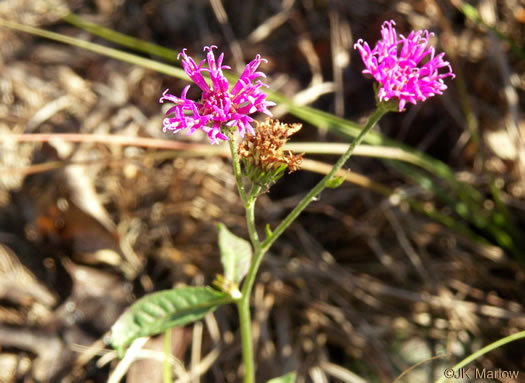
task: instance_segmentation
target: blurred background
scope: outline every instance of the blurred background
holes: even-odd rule
[[[257,218],[261,234],[267,222],[274,227],[322,176],[316,172],[337,158],[324,143],[346,143],[355,135],[355,123],[363,123],[375,108],[372,80],[360,73],[364,67],[353,45],[360,37],[375,46],[383,21],[393,19],[399,34],[425,28],[435,33],[431,43],[445,53],[457,76],[445,94],[385,117],[368,143],[398,150],[352,157],[347,167],[355,175],[337,189],[327,189],[284,234],[264,260],[255,289],[253,311],[259,382],[296,369],[299,382],[391,382],[412,365],[435,356],[400,379],[405,382],[431,382],[441,377],[444,370],[485,345],[525,328],[525,184],[523,91],[525,87],[525,4],[517,0],[479,0],[465,4],[458,0],[268,0],[176,0],[172,1],[100,0],[3,0],[0,4],[0,19],[40,28],[180,67],[175,55],[185,47],[196,62],[204,57],[202,46],[216,44],[225,54],[225,62],[238,74],[257,53],[269,60],[259,68],[269,76],[266,81],[282,103],[272,111],[281,121],[303,123],[303,130],[294,136],[294,143],[316,142],[322,154],[306,153],[310,166],[283,179],[258,201]],[[164,107],[157,102],[165,88],[178,95],[188,82],[90,51],[8,28],[0,21],[0,372],[0,382],[106,382],[119,361],[103,340],[122,310],[144,294],[176,285],[208,285],[221,270],[218,252],[216,222],[223,222],[236,234],[247,237],[243,214],[229,160],[202,135],[165,134],[161,131]],[[171,332],[177,382],[241,382],[240,336],[234,307],[222,307],[203,321]],[[111,382],[162,382],[162,337],[151,339],[124,374],[113,373]],[[525,342],[517,340],[478,359],[474,366],[494,370],[522,370],[517,382],[525,382]],[[134,42],[129,47],[122,36],[102,38],[103,28],[89,28],[89,22],[174,51],[166,51]],[[188,97],[199,98],[198,87],[192,86]]]

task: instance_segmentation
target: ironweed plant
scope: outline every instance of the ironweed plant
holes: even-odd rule
[[[186,98],[190,85],[184,88],[180,97],[164,92],[159,101],[173,103],[163,122],[164,130],[176,133],[185,129],[189,135],[200,129],[207,134],[212,144],[228,141],[238,191],[246,212],[246,223],[249,235],[249,242],[232,234],[222,223],[218,225],[218,241],[224,273],[216,277],[212,287],[185,287],[162,291],[145,296],[129,308],[112,327],[111,344],[121,355],[136,338],[157,334],[175,326],[181,326],[198,320],[222,305],[235,304],[238,312],[242,344],[244,379],[246,383],[255,383],[256,366],[252,340],[250,298],[258,270],[265,255],[273,244],[323,189],[339,187],[343,180],[336,175],[368,133],[387,112],[403,112],[407,103],[415,104],[442,93],[448,88],[443,79],[455,77],[449,62],[444,60],[444,53],[436,54],[434,47],[429,46],[429,31],[412,31],[407,37],[397,34],[394,21],[385,21],[381,29],[381,37],[372,50],[367,42],[360,40],[353,47],[359,51],[365,66],[363,72],[375,78],[376,108],[358,135],[324,178],[316,184],[278,226],[272,229],[267,225],[263,236],[256,230],[255,205],[258,197],[269,190],[274,183],[286,173],[296,171],[301,167],[302,155],[283,151],[283,146],[290,137],[301,128],[300,124],[286,124],[269,118],[262,122],[256,122],[252,116],[258,112],[272,116],[268,108],[276,104],[267,100],[264,89],[268,86],[260,80],[266,76],[257,70],[265,60],[258,55],[246,66],[238,81],[232,87],[222,71],[230,68],[223,64],[224,53],[216,59],[214,52],[215,46],[203,47],[207,57],[198,64],[184,50],[179,54],[185,72],[202,91],[201,99],[197,101]],[[293,382],[296,374],[291,373],[271,381],[275,382]]]
[[[449,63],[428,44],[431,33],[425,30],[412,32],[406,37],[396,34],[394,21],[386,21],[381,28],[381,37],[372,50],[367,42],[359,40],[355,45],[365,65],[363,72],[375,78],[377,109],[360,129],[352,122],[306,106],[299,106],[275,92],[271,92],[272,99],[287,105],[289,113],[316,126],[329,126],[349,137],[356,137],[330,171],[273,230],[267,225],[263,236],[257,232],[255,222],[255,201],[287,172],[299,171],[303,156],[283,151],[283,144],[301,128],[300,124],[285,124],[268,119],[263,122],[256,122],[253,116],[257,111],[271,116],[269,109],[275,103],[267,101],[266,86],[260,79],[265,77],[257,68],[266,61],[259,56],[249,63],[232,88],[229,83],[222,53],[216,61],[213,51],[216,46],[204,47],[208,57],[198,64],[184,50],[179,54],[184,70],[123,51],[27,25],[0,19],[0,26],[74,46],[175,77],[189,76],[203,92],[199,101],[187,99],[189,86],[185,87],[179,98],[165,91],[159,101],[173,103],[164,122],[164,131],[186,131],[189,135],[199,129],[206,133],[212,143],[228,142],[239,193],[246,210],[246,220],[250,241],[235,236],[222,224],[218,225],[218,245],[224,272],[217,276],[211,287],[183,287],[147,295],[130,307],[113,326],[109,341],[122,357],[136,338],[157,334],[198,320],[221,305],[234,304],[238,309],[241,332],[245,382],[254,382],[256,369],[251,334],[250,298],[257,272],[265,254],[284,231],[323,189],[338,187],[344,180],[335,176],[363,140],[378,144],[380,135],[368,133],[387,112],[403,112],[407,103],[416,104],[447,90],[443,79],[456,77]],[[403,152],[397,159],[407,161],[390,164],[421,185],[429,185],[435,196],[456,212],[469,225],[489,238],[501,248],[522,261],[524,253],[520,233],[507,216],[505,205],[496,202],[493,213],[484,208],[484,199],[479,191],[469,183],[460,181],[447,165],[432,157],[382,136],[381,141],[388,142]],[[106,29],[69,13],[64,20],[108,40],[146,53],[171,59],[173,51]],[[461,370],[483,355],[510,342],[525,339],[525,329],[498,340],[476,351],[452,367],[446,369],[435,383],[443,383],[463,374]],[[486,241],[467,226],[441,214],[436,210],[423,208],[417,201],[406,198],[412,208],[483,245]],[[481,20],[473,7],[464,5],[462,12],[472,21],[477,23]],[[442,180],[448,189],[442,189],[430,182],[421,169]],[[272,383],[295,382],[295,373],[272,379]],[[49,135],[27,134],[18,136],[19,140],[49,139]],[[164,365],[164,383],[172,382],[170,363]],[[524,56],[511,39],[506,39],[518,55]],[[422,363],[422,361],[403,372],[394,383]],[[168,356],[170,337],[165,336],[165,352]],[[73,141],[80,138],[69,135],[59,135]],[[117,367],[114,376],[122,376],[122,369]],[[502,201],[495,187],[494,199]],[[450,198],[442,190],[450,190],[454,198]],[[473,125],[473,138],[478,133]],[[102,138],[89,137],[93,142]],[[134,346],[144,344],[137,340]],[[238,141],[236,130],[242,139]],[[134,357],[131,351],[128,360]]]

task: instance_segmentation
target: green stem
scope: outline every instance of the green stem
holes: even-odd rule
[[[229,146],[231,154],[234,173],[236,178],[236,182],[239,194],[242,201],[246,206],[247,201],[247,197],[242,180],[240,165],[238,154],[235,145],[234,137],[231,132],[227,132]]]
[[[238,156],[232,133],[227,133],[229,140],[229,145],[231,153],[233,166],[238,190],[246,211],[246,219],[249,235],[254,251],[254,259],[252,263],[242,290],[242,297],[235,302],[238,310],[241,334],[243,364],[244,370],[244,383],[255,383],[255,367],[253,341],[251,327],[250,299],[252,286],[260,263],[262,258],[261,244],[256,230],[255,221],[255,204],[257,196],[260,190],[259,186],[252,186],[249,195],[247,195],[242,182],[242,175]]]
[[[261,248],[261,244],[256,230],[255,221],[255,202],[260,190],[259,186],[253,185],[245,205],[246,211],[246,220],[250,238],[254,251],[254,256],[242,288],[242,297],[237,302],[241,331],[242,350],[243,356],[244,378],[244,383],[255,383],[255,368],[253,342],[251,327],[250,298],[256,275],[262,260],[264,253]]]
[[[255,221],[255,204],[259,189],[261,188],[257,186],[253,186],[248,196],[245,204],[246,216],[246,221],[249,234],[250,240],[255,250],[261,247],[259,237],[256,230]]]
[[[351,156],[355,149],[362,141],[366,135],[389,109],[380,106],[369,119],[366,125],[347,150],[336,163],[332,169],[303,199],[292,211],[266,240],[261,245],[255,226],[255,215],[254,210],[256,198],[260,191],[260,187],[254,185],[244,202],[246,210],[246,220],[250,237],[254,250],[254,256],[245,280],[242,287],[242,297],[236,302],[239,314],[241,333],[244,372],[245,370],[244,383],[255,383],[255,369],[253,343],[251,328],[250,299],[252,290],[259,267],[266,252],[274,242],[308,205],[326,186],[326,185]],[[236,174],[238,186],[242,181],[239,169],[238,178],[234,160],[234,170]],[[235,151],[234,146],[230,142],[230,148],[232,152],[232,158]]]
[[[262,244],[262,253],[266,252],[276,240],[299,215],[314,199],[326,186],[326,185],[334,176],[337,172],[346,162],[350,157],[356,148],[363,140],[367,134],[375,125],[388,111],[388,109],[379,104],[378,109],[370,117],[366,125],[355,139],[350,145],[347,150],[339,159],[335,164],[330,172],[312,189],[308,193],[300,202],[277,227],[270,236],[267,237]]]
[[[253,259],[245,280],[242,287],[242,291],[243,299],[249,300],[251,291],[260,265],[263,257],[266,251],[262,249],[257,233],[255,231],[254,208],[255,202],[255,198],[252,197],[251,202],[247,205],[246,214],[246,218],[251,241],[254,248],[254,254]]]
[[[363,140],[368,133],[388,110],[380,105],[368,121],[366,125],[347,150],[339,159],[328,174],[315,186],[278,226],[272,234],[261,244],[255,226],[255,203],[260,190],[259,186],[253,185],[248,196],[244,190],[238,157],[231,133],[229,137],[229,142],[237,185],[246,210],[246,220],[250,238],[254,251],[254,256],[242,288],[242,297],[236,301],[239,315],[241,334],[244,374],[244,383],[255,383],[255,368],[253,344],[251,325],[250,302],[251,293],[259,267],[266,252],[274,242],[321,191],[325,188],[327,184],[350,157],[356,148]]]
[[[171,329],[167,329],[164,334],[164,367],[163,371],[164,383],[171,383],[173,382],[171,366],[170,360],[171,350]]]
[[[253,344],[251,324],[250,301],[250,294],[243,295],[237,303],[237,307],[239,315],[240,327],[241,332],[242,352],[244,375],[244,383],[255,383],[255,368]]]

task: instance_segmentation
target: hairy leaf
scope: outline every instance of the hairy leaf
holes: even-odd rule
[[[221,305],[232,301],[227,295],[207,287],[185,287],[161,291],[147,295],[140,299],[124,312],[112,327],[111,332],[110,344],[117,350],[121,357],[126,347],[137,338],[158,334],[171,327],[180,326],[199,320],[206,314]]]

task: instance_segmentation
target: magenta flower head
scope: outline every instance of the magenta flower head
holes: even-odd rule
[[[184,129],[188,129],[188,135],[193,133],[198,129],[203,130],[208,135],[213,145],[221,140],[227,141],[228,137],[221,131],[221,126],[236,127],[242,137],[246,133],[255,134],[251,123],[253,119],[250,115],[256,112],[261,112],[271,116],[268,107],[276,104],[266,100],[266,95],[261,88],[268,86],[256,79],[260,77],[267,77],[261,72],[256,71],[263,60],[259,55],[247,65],[236,84],[230,90],[229,83],[223,73],[223,69],[230,69],[230,67],[222,64],[224,52],[216,60],[213,51],[217,46],[203,47],[207,54],[207,59],[202,60],[198,66],[195,61],[187,55],[185,49],[178,55],[183,57],[182,63],[184,70],[193,81],[202,91],[201,101],[197,102],[186,98],[190,85],[186,86],[183,90],[180,98],[168,93],[168,88],[158,102],[168,101],[176,104],[166,112],[167,117],[163,121],[163,131],[171,130],[175,133]],[[211,84],[207,83],[201,72],[209,72]],[[207,60],[207,67],[203,66]]]
[[[395,23],[392,19],[383,23],[381,30],[382,39],[378,41],[372,51],[368,44],[361,39],[354,45],[354,49],[358,49],[366,68],[362,73],[372,75],[379,84],[378,98],[381,102],[389,100],[394,97],[399,99],[399,112],[403,110],[407,102],[415,104],[437,94],[442,94],[447,87],[442,80],[447,77],[455,77],[449,62],[443,60],[444,52],[436,55],[434,47],[428,45],[429,37],[433,35],[426,30],[420,31],[412,31],[406,38],[402,35],[397,35],[394,27]],[[445,68],[445,72],[439,73],[441,68]]]

